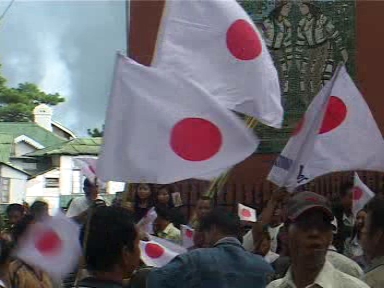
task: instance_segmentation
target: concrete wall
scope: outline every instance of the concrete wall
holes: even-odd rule
[[[5,165],[0,165],[0,175],[1,177],[10,178],[10,192],[9,203],[22,203],[22,202],[25,198],[26,185],[28,176],[24,173]]]

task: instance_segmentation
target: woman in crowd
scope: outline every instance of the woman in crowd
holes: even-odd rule
[[[135,194],[134,205],[134,219],[136,223],[141,220],[154,205],[153,196],[154,198],[153,188],[152,184],[140,183],[137,187]]]
[[[48,288],[52,288],[53,284],[51,280],[47,274],[43,271],[37,268],[27,264],[21,260],[16,258],[9,265],[9,275],[10,287],[27,288],[35,287]],[[30,225],[34,225],[34,221],[32,215],[27,215],[14,227],[13,234],[13,238],[16,245],[20,244],[24,241],[24,237]]]
[[[367,215],[366,209],[362,209],[357,213],[354,227],[353,229],[352,236],[346,239],[344,255],[354,260],[363,268],[365,268],[365,263],[363,255],[363,251],[361,246],[360,243],[362,234],[362,230],[364,226],[365,219]]]
[[[175,226],[176,228],[180,229],[180,225],[184,224],[184,226],[187,222],[179,207],[176,207],[172,197],[172,195],[174,192],[174,187],[171,185],[163,185],[158,187],[156,191],[155,200],[155,206],[159,208],[166,209],[170,212],[171,221]]]

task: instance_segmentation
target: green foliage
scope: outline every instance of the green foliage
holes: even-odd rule
[[[101,130],[97,129],[99,128],[87,129],[88,136],[89,135],[91,137],[103,137],[104,128],[104,124]]]
[[[54,106],[65,101],[66,100],[57,93],[53,94],[48,94],[40,90],[35,84],[29,83],[21,83],[15,88],[6,87],[6,79],[0,75],[0,122],[30,122],[33,118],[33,109],[38,105],[43,103],[52,106]]]

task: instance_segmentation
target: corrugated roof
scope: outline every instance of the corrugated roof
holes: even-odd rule
[[[73,156],[84,155],[98,155],[102,141],[102,138],[78,138],[66,142],[48,147],[25,155],[26,156],[30,156],[37,157],[41,156],[60,155],[69,155]]]
[[[10,134],[0,133],[0,162],[9,162],[9,159],[11,155],[12,151],[14,136]]]
[[[43,128],[35,123],[27,122],[0,122],[0,133],[8,134],[13,136],[15,138],[22,135],[25,135],[46,147],[65,142],[67,140]]]

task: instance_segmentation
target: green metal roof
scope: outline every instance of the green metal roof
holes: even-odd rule
[[[25,155],[34,157],[56,155],[69,155],[73,156],[84,155],[98,155],[102,141],[102,138],[78,138],[56,145],[54,145]]]
[[[14,136],[10,134],[0,133],[0,162],[8,162],[12,152]]]
[[[25,135],[30,138],[39,143],[45,147],[51,146],[57,144],[62,143],[67,140],[43,128],[35,123],[27,122],[0,122],[0,133],[8,134],[13,136],[13,138],[23,135]]]

